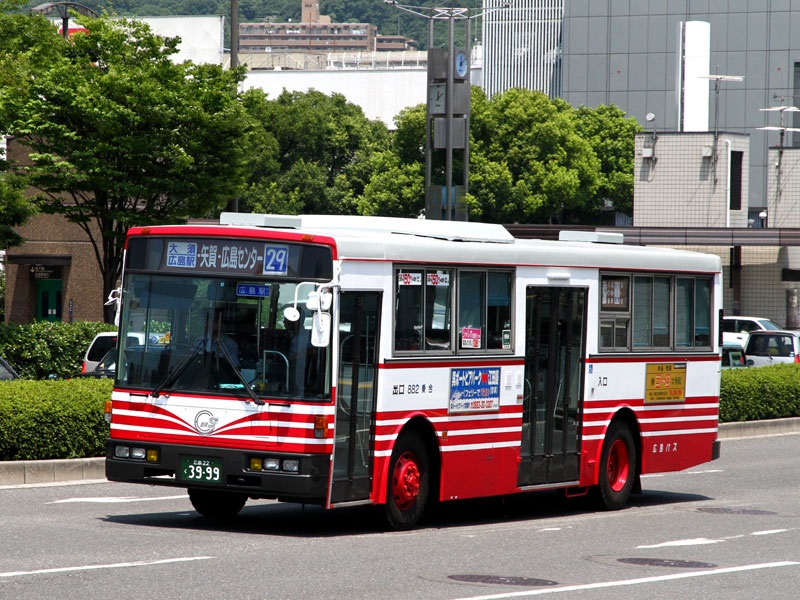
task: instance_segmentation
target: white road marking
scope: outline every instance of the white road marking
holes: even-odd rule
[[[195,557],[183,557],[150,561],[140,561],[108,564],[90,565],[44,569],[28,571],[21,571],[0,573],[0,577],[6,578],[13,577],[45,574],[94,570],[124,568],[148,566],[164,564],[205,560],[209,560],[215,558],[210,556],[199,556]]]
[[[672,476],[679,475],[696,475],[705,474],[722,473],[725,471],[721,469],[709,469],[707,470],[679,471],[663,473],[646,474],[641,476],[644,479],[655,478],[659,478]]]
[[[659,543],[660,544],[644,545],[637,546],[638,549],[650,549],[668,547],[675,547],[690,546],[714,544],[723,542],[725,540],[717,540],[705,538],[695,538],[693,539],[677,540]]]
[[[457,600],[500,600],[510,598],[517,598],[559,593],[637,585],[674,580],[710,576],[756,570],[800,565],[800,563],[792,561],[781,561],[783,562],[764,563],[681,573],[659,576],[577,585],[565,586],[498,594],[466,597]]]
[[[47,504],[72,503],[123,503],[142,502],[168,500],[183,499],[189,497],[185,494],[180,495],[159,497],[89,497],[79,498],[81,497],[63,499],[50,502]]]
[[[674,547],[704,545],[713,544],[743,538],[745,534],[740,534],[719,539],[697,538],[691,539],[677,540],[664,542],[657,544],[636,546],[639,549],[649,549],[667,547]],[[752,532],[748,535],[757,536],[770,535],[787,532],[789,529],[778,529],[774,530],[768,530]]]
[[[110,482],[106,479],[89,479],[87,480],[72,480],[55,482],[33,483],[6,485],[0,486],[0,490],[9,489],[45,488],[48,487],[61,487],[94,484],[107,484]]]

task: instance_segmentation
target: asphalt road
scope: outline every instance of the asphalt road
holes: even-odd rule
[[[644,478],[644,492],[621,512],[596,511],[584,498],[566,502],[550,493],[447,504],[419,530],[401,533],[385,531],[381,516],[369,507],[326,512],[317,508],[252,501],[229,527],[214,526],[195,514],[182,490],[108,483],[0,487],[0,536],[4,550],[0,559],[0,599],[181,599],[216,598],[249,599],[413,599],[454,600],[548,596],[565,599],[647,598],[651,599],[700,598],[707,600],[795,599],[800,588],[800,495],[798,489],[800,434],[789,435],[725,440],[720,460],[685,472]]]

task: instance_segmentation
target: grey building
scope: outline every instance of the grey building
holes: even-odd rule
[[[615,104],[643,125],[666,132],[689,131],[722,131],[750,134],[749,205],[755,216],[768,205],[771,170],[767,168],[770,146],[800,146],[800,135],[778,129],[800,127],[798,113],[760,110],[800,104],[800,0],[516,0],[503,10],[504,0],[485,0],[483,87],[489,96],[513,87],[541,90],[553,97],[560,96],[574,106]],[[700,75],[722,75],[743,77],[741,81],[700,80]],[[703,24],[707,30],[686,28],[686,24]],[[655,119],[648,123],[645,118],[649,114]]]

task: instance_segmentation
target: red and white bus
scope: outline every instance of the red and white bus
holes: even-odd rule
[[[681,470],[717,459],[722,281],[720,258],[702,253],[622,245],[619,234],[571,234],[558,241],[516,240],[500,225],[368,217],[223,214],[219,224],[136,227],[128,234],[119,304],[120,354],[109,418],[106,469],[109,480],[187,488],[193,507],[208,518],[229,518],[240,511],[248,498],[319,504],[328,508],[357,504],[383,505],[390,526],[399,529],[414,527],[429,503],[561,488],[569,495],[592,491],[608,509],[622,508],[645,474]],[[130,338],[128,332],[156,334]]]

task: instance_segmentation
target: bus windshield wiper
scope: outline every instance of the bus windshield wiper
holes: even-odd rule
[[[187,356],[179,365],[175,370],[167,374],[167,375],[161,383],[154,388],[150,395],[157,398],[164,389],[169,389],[186,369],[205,346],[204,340],[201,339],[196,342]]]

